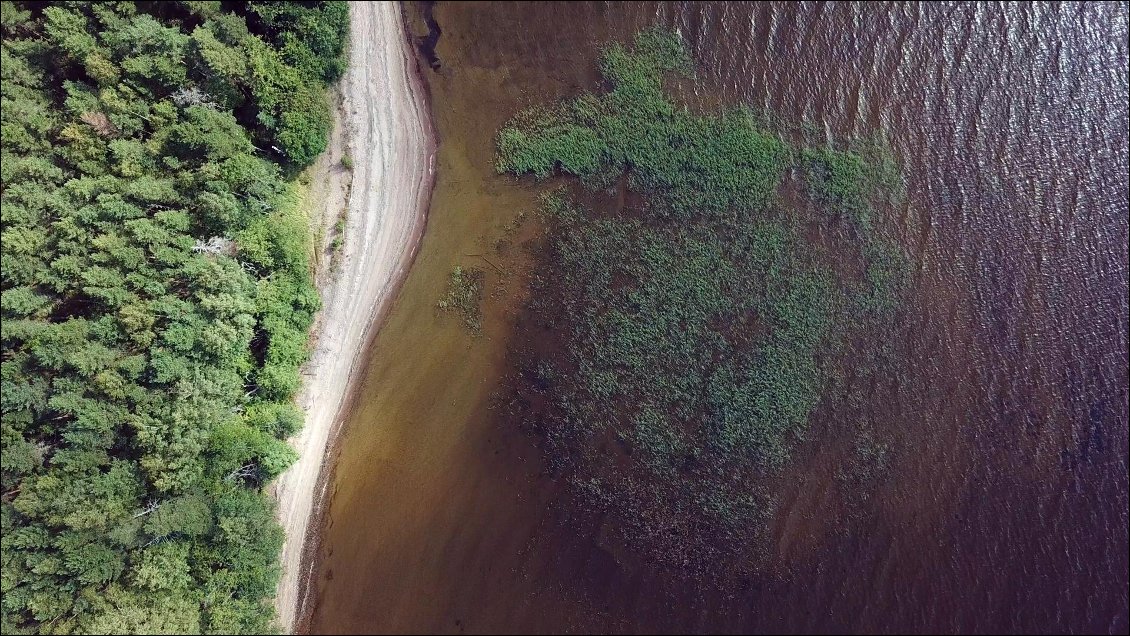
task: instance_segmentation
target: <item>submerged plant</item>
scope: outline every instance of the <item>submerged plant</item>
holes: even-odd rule
[[[444,311],[457,313],[466,327],[476,334],[481,332],[481,304],[484,272],[477,268],[466,268],[456,265],[450,275],[445,294],[437,303],[437,307]]]
[[[613,514],[623,539],[654,560],[693,573],[716,569],[727,554],[750,542],[769,503],[758,481],[787,461],[793,444],[824,397],[829,370],[860,311],[889,311],[901,273],[896,245],[876,239],[874,203],[885,184],[880,166],[864,154],[823,149],[797,151],[744,107],[706,116],[678,107],[663,90],[667,72],[691,73],[690,57],[678,35],[650,29],[637,35],[632,49],[614,43],[605,49],[600,68],[612,90],[602,94],[585,93],[570,102],[521,112],[498,134],[497,170],[518,175],[572,175],[593,191],[621,181],[646,202],[633,208],[587,209],[561,191],[542,198],[549,228],[547,266],[535,283],[530,309],[551,332],[526,332],[544,351],[546,338],[557,340],[552,352],[530,362],[535,390],[549,393],[546,403],[518,399],[518,416],[541,434],[551,465],[563,467],[587,503]],[[803,238],[806,223],[850,222],[849,244],[832,246],[858,260],[863,277],[852,277]],[[797,157],[808,176],[814,201],[823,212],[810,220],[780,205],[778,191]]]

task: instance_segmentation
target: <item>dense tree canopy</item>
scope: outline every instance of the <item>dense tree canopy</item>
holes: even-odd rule
[[[283,440],[301,426],[302,416],[291,403],[317,298],[308,269],[309,236],[290,176],[323,151],[331,118],[324,87],[342,73],[349,12],[343,2],[80,2],[55,4],[4,2],[0,6],[2,81],[2,330],[2,632],[163,632],[258,633],[271,628],[281,533],[262,488],[295,458]]]

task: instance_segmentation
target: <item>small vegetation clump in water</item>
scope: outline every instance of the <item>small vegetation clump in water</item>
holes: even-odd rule
[[[895,181],[897,170],[867,154],[826,148],[797,150],[743,108],[702,116],[676,106],[663,90],[665,73],[691,73],[690,59],[678,35],[651,29],[638,35],[631,51],[618,43],[606,47],[600,67],[612,90],[603,94],[586,93],[568,103],[521,112],[498,135],[498,171],[544,178],[557,173],[576,176],[589,189],[600,190],[622,181],[639,202],[620,209],[587,209],[560,192],[544,197],[549,223],[547,266],[534,282],[522,362],[515,414],[541,435],[552,466],[568,475],[589,504],[612,515],[624,541],[655,561],[691,573],[716,570],[729,554],[750,544],[770,503],[758,483],[789,459],[791,443],[805,433],[810,416],[823,399],[831,365],[840,363],[841,344],[851,329],[895,307],[903,260],[897,246],[878,237],[873,204]],[[784,209],[777,192],[793,168],[803,168],[818,215]],[[813,223],[845,225],[832,245],[809,245],[803,228]],[[839,267],[845,254],[857,267]]]
[[[437,304],[438,308],[444,311],[458,313],[464,325],[473,332],[477,334],[481,332],[482,323],[481,306],[484,272],[477,268],[464,268],[460,266],[455,266],[451,273],[444,297]]]

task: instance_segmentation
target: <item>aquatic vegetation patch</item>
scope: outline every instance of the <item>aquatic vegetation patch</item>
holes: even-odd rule
[[[464,268],[460,266],[455,266],[450,275],[444,296],[437,303],[438,308],[446,312],[453,312],[459,315],[464,326],[476,334],[481,332],[482,319],[481,306],[484,272],[477,268]]]
[[[904,196],[899,168],[885,145],[876,141],[846,150],[837,150],[829,148],[809,148],[801,151],[801,161],[810,190],[814,198],[821,202],[826,213],[845,215],[864,232],[870,232],[876,201],[896,199]]]
[[[549,108],[536,108],[521,114],[499,132],[497,168],[500,172],[531,173],[542,179],[557,170],[577,176],[592,186],[609,185],[627,170],[630,188],[648,192],[663,214],[686,218],[708,214],[720,215],[732,210],[751,211],[765,206],[773,196],[786,166],[787,146],[781,139],[759,127],[751,110],[741,108],[713,116],[698,116],[676,106],[663,91],[662,78],[668,72],[690,73],[690,60],[680,40],[671,34],[652,29],[637,36],[633,52],[616,43],[606,48],[601,67],[613,90],[600,96],[587,93],[568,103]]]
[[[532,285],[528,319],[521,334],[513,415],[540,435],[550,466],[568,476],[588,505],[611,515],[623,541],[652,561],[694,574],[725,568],[726,556],[747,548],[763,528],[772,499],[760,485],[789,459],[790,451],[825,396],[831,367],[842,362],[842,340],[861,322],[894,309],[903,273],[901,251],[875,231],[875,211],[898,174],[875,153],[795,148],[743,107],[704,116],[677,106],[663,89],[667,73],[691,73],[690,57],[678,35],[658,30],[639,33],[631,49],[615,42],[605,49],[600,68],[611,90],[521,112],[498,133],[497,170],[518,175],[570,175],[595,194],[611,187],[625,187],[638,203],[627,205],[584,205],[563,190],[542,197],[549,234],[543,264]],[[780,188],[796,167],[806,176],[815,216],[782,204]],[[819,251],[809,244],[803,228],[812,223],[851,225],[837,244]],[[829,252],[856,261],[855,267],[839,267]]]

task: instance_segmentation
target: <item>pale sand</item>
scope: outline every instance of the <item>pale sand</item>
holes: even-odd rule
[[[350,63],[341,84],[343,106],[328,149],[315,168],[309,200],[311,214],[319,217],[315,224],[330,229],[348,200],[346,229],[340,255],[331,263],[319,263],[318,279],[323,305],[314,330],[316,340],[297,403],[306,413],[304,428],[291,441],[301,458],[274,483],[279,519],[286,534],[281,560],[283,571],[275,602],[282,628],[289,633],[308,608],[308,580],[316,541],[311,524],[325,494],[324,463],[356,375],[372,336],[391,304],[417,250],[423,232],[434,171],[434,138],[422,87],[404,27],[399,4],[392,2],[351,2]],[[353,158],[352,175],[339,164],[345,151]]]

